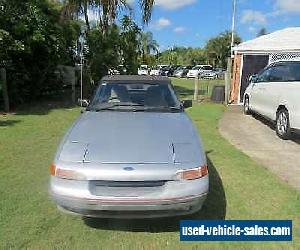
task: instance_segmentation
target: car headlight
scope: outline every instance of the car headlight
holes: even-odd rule
[[[205,165],[203,166],[191,169],[184,170],[180,170],[176,172],[176,179],[181,180],[192,180],[201,178],[207,175],[208,175],[208,167]]]
[[[78,172],[74,170],[64,169],[59,168],[53,164],[51,164],[50,169],[50,175],[53,176],[64,179],[75,180],[86,180],[86,178],[83,174]]]

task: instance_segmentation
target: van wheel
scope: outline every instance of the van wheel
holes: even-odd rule
[[[244,114],[248,115],[252,114],[251,113],[249,102],[249,98],[250,97],[246,96],[244,102]]]
[[[281,109],[277,112],[276,121],[276,132],[279,137],[284,140],[288,140],[290,138],[291,134],[290,123],[289,118],[289,114],[287,110],[285,109]]]

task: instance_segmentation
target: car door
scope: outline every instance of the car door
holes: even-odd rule
[[[267,68],[260,74],[258,76],[255,82],[253,84],[252,82],[251,90],[251,94],[250,101],[251,109],[261,114],[264,114],[264,110],[263,109],[265,96],[266,86],[268,84],[270,72],[271,72],[271,68]]]
[[[287,64],[283,63],[279,63],[270,67],[270,70],[268,78],[268,83],[263,86],[263,90],[264,98],[261,103],[262,114],[267,117],[273,120],[277,119],[276,118],[276,115],[277,109],[281,103],[280,98],[282,94],[287,86],[287,78],[289,74],[288,72],[288,68]]]

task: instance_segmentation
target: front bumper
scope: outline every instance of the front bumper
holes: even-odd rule
[[[124,192],[124,188],[118,189],[114,189],[105,187],[99,191],[99,194],[95,195],[88,181],[76,181],[60,179],[55,177],[51,177],[49,192],[51,197],[59,207],[77,214],[89,217],[112,218],[147,218],[164,217],[191,214],[200,210],[206,198],[208,191],[208,176],[199,179],[185,182],[179,181],[169,182],[162,186],[150,188],[149,192],[144,188],[140,193],[139,188],[127,189]]]
[[[64,196],[51,193],[51,197],[58,205],[64,211],[88,217],[109,218],[152,218],[185,215],[194,213],[201,209],[207,195],[206,193],[196,196],[186,197],[182,197],[174,199],[155,200],[131,199],[133,200],[125,199],[105,199],[101,198],[95,199],[88,199]]]

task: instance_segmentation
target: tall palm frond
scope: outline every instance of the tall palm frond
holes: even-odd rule
[[[78,19],[79,16],[83,15],[85,20],[85,24],[86,24],[88,30],[90,29],[90,25],[89,21],[88,10],[93,2],[95,2],[92,0],[63,0],[64,7],[62,13],[64,18],[71,19]]]
[[[103,29],[105,30],[111,23],[115,21],[118,15],[121,11],[130,9],[127,0],[63,0],[64,5],[64,9],[63,13],[65,17],[70,18],[74,18],[84,14],[85,21],[88,29],[90,28],[89,22],[88,11],[89,10],[99,11],[99,22]],[[141,5],[143,22],[147,23],[151,20],[151,15],[155,0],[139,0],[140,7]]]

